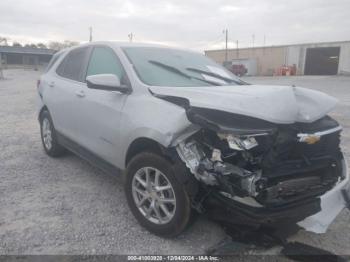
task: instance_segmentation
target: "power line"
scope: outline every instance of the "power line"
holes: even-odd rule
[[[203,43],[203,47],[204,49],[208,48],[212,48],[212,46],[218,44],[218,43],[222,43],[223,39],[223,34],[221,33],[216,39],[205,43]]]
[[[220,36],[216,38],[217,39],[206,43],[208,44],[206,45],[210,45],[215,44],[221,42],[221,44],[223,40],[223,36],[221,33]]]

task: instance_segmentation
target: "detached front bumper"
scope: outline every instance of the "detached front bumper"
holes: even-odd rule
[[[311,231],[317,233],[324,233],[335,218],[342,211],[344,207],[348,207],[350,203],[344,197],[345,190],[350,197],[350,186],[347,163],[343,158],[342,162],[344,179],[337,184],[330,190],[320,197],[306,199],[290,204],[284,205],[277,207],[268,207],[253,205],[232,199],[219,192],[214,192],[205,201],[205,207],[210,218],[223,224],[241,224],[247,226],[253,226],[281,224],[288,223],[286,224],[296,223],[307,231]]]
[[[317,213],[313,215],[306,218],[297,224],[308,231],[316,233],[325,233],[330,225],[337,216],[344,208],[349,206],[348,200],[344,194],[348,196],[350,195],[350,181],[347,162],[346,162],[345,157],[342,162],[343,168],[343,177],[346,177],[332,189],[320,197],[321,203],[321,210]]]
[[[304,219],[307,217],[320,211],[320,198],[315,198],[309,199],[306,201],[300,202],[273,208],[250,206],[230,199],[224,196],[219,193],[215,192],[205,201],[205,207],[210,218],[222,224],[229,225],[240,225],[256,227],[263,226],[272,226],[276,224],[294,224]]]

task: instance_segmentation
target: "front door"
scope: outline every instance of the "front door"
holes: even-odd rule
[[[91,89],[85,84],[83,92],[84,96],[82,100],[82,110],[80,111],[79,120],[81,124],[81,131],[82,145],[102,158],[112,164],[116,163],[116,159],[120,134],[120,121],[123,107],[128,95],[120,93],[116,91],[110,91]],[[111,48],[104,46],[95,46],[92,51],[89,63],[87,67],[86,76],[102,74],[114,74],[120,78],[122,84],[128,84],[126,75],[121,63],[116,54]]]

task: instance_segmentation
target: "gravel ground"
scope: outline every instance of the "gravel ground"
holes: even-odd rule
[[[202,254],[207,248],[216,244],[226,237],[220,226],[200,217],[190,229],[176,239],[163,239],[149,233],[140,227],[129,211],[119,178],[106,175],[83,160],[71,154],[58,159],[52,159],[45,154],[41,144],[36,113],[36,80],[40,73],[34,71],[17,69],[4,71],[6,80],[0,80],[0,248],[0,254],[174,254]],[[248,82],[276,84],[294,84],[321,90],[339,98],[340,104],[332,115],[340,121],[345,129],[343,136],[343,146],[348,158],[350,145],[350,77],[287,77],[285,78],[246,78]],[[350,254],[350,232],[349,213],[347,210],[342,212],[326,234],[320,235],[300,231],[293,239],[329,250],[338,254]],[[277,251],[273,249],[263,253],[273,254]]]

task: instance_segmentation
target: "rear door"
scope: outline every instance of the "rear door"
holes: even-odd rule
[[[79,117],[82,109],[81,100],[84,96],[82,91],[85,86],[84,79],[84,75],[86,71],[87,62],[90,54],[91,47],[80,47],[72,50],[68,53],[57,68],[55,74],[57,75],[48,83],[49,95],[45,96],[45,102],[48,107],[54,123],[54,125],[57,131],[78,143],[80,140],[80,121]]]

